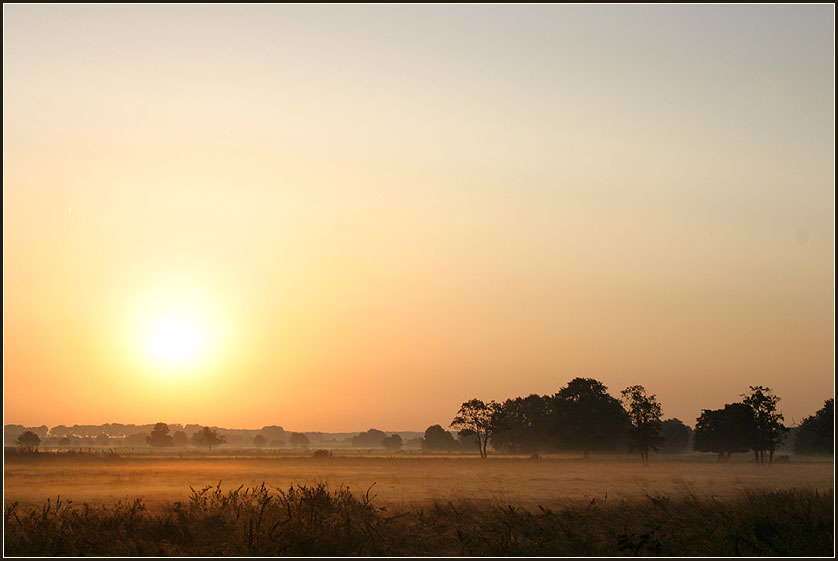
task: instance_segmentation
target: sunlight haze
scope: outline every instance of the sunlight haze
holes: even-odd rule
[[[691,427],[702,410],[738,401],[751,384],[771,387],[788,426],[819,409],[834,392],[834,10],[833,6],[603,5],[16,5],[4,5],[3,110],[4,419],[25,425],[157,421],[251,428],[274,424],[300,431],[423,430],[433,424],[448,425],[463,401],[554,393],[576,376],[600,379],[613,394],[639,383],[660,400],[665,418],[677,417]]]

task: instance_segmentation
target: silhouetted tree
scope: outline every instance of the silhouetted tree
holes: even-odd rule
[[[532,394],[525,398],[508,399],[497,406],[493,413],[492,424],[493,430],[490,440],[494,449],[512,453],[529,453],[538,452],[550,444],[551,422],[551,399],[536,394]]]
[[[719,460],[728,459],[732,453],[747,452],[751,447],[756,437],[756,426],[753,412],[750,407],[743,403],[725,404],[724,409],[714,410],[704,409],[697,421],[694,433],[693,449],[700,452],[710,452],[718,454]]]
[[[629,424],[629,419],[619,400],[607,393],[607,387],[595,379],[577,377],[569,382],[567,386],[553,396],[553,411],[555,434],[559,448],[582,451],[586,458],[591,450],[613,450],[623,437]]]
[[[34,452],[41,443],[41,439],[38,435],[31,431],[27,430],[18,436],[15,443],[22,449],[28,452]]]
[[[168,434],[170,429],[166,423],[158,422],[155,426],[148,438],[148,445],[155,447],[169,447],[174,445],[172,436]]]
[[[687,451],[692,429],[677,418],[662,420],[661,429],[661,434],[663,439],[663,443],[661,447],[661,452],[668,454],[679,454]]]
[[[756,437],[752,445],[757,463],[765,464],[765,451],[769,452],[769,465],[773,464],[773,456],[777,446],[782,442],[788,429],[782,423],[784,416],[776,411],[777,404],[781,398],[771,393],[771,388],[760,386],[750,386],[750,394],[743,394],[744,398],[743,402],[753,410],[756,427]]]
[[[630,451],[639,450],[643,464],[648,463],[650,450],[657,451],[663,440],[661,433],[661,407],[658,403],[654,394],[648,395],[644,387],[640,385],[635,385],[627,388],[621,392],[628,414],[630,423],[629,434],[629,441]]]
[[[177,431],[173,433],[172,438],[173,445],[179,447],[183,447],[187,446],[189,442],[189,438],[186,432],[182,431]]]
[[[66,446],[70,445],[71,441],[69,437],[65,436],[58,441],[59,446]]]
[[[359,448],[373,448],[382,446],[382,441],[386,436],[385,432],[372,428],[365,432],[360,433],[352,438],[352,446]]]
[[[303,449],[309,449],[309,439],[305,434],[301,433],[291,433],[289,437],[289,443],[292,448]]]
[[[463,403],[457,414],[450,424],[451,427],[458,431],[461,436],[467,437],[472,435],[476,438],[476,442],[481,458],[487,458],[487,447],[490,438],[493,433],[492,419],[495,411],[497,410],[498,404],[492,400],[488,406],[482,401],[477,399],[473,399]]]
[[[423,450],[450,451],[456,450],[459,446],[451,433],[447,431],[437,424],[427,428],[424,434],[421,445]]]
[[[400,450],[403,445],[402,437],[398,434],[393,434],[392,436],[386,437],[382,439],[381,444],[385,449],[391,451]]]
[[[265,437],[260,434],[257,434],[253,439],[253,445],[260,448],[265,446],[266,445],[266,441]]]
[[[103,432],[96,437],[96,441],[97,445],[101,446],[106,447],[110,445],[110,437],[106,434]]]
[[[796,454],[834,454],[834,427],[835,423],[834,406],[834,397],[824,401],[824,406],[813,415],[805,418],[799,426],[793,449]]]
[[[192,438],[193,443],[197,446],[207,446],[211,452],[212,446],[226,443],[226,438],[222,435],[218,434],[217,431],[208,427],[203,427],[202,429],[194,434]]]

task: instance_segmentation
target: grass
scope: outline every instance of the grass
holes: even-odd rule
[[[16,502],[4,507],[4,554],[15,556],[248,556],[531,556],[832,556],[834,552],[833,492],[802,489],[747,491],[727,500],[692,494],[677,496],[648,494],[639,500],[595,500],[571,503],[555,508],[527,508],[505,503],[468,500],[435,501],[425,506],[394,508],[376,504],[373,488],[355,495],[346,487],[331,488],[325,483],[291,486],[285,489],[261,485],[224,491],[220,484],[191,490],[187,500],[170,502],[152,511],[139,499],[92,506],[57,499],[38,507],[21,508]]]

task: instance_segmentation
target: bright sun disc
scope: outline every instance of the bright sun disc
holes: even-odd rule
[[[149,345],[152,355],[159,361],[167,365],[175,366],[192,363],[200,357],[205,340],[204,333],[196,324],[186,319],[178,318],[163,321],[154,328],[149,339]]]

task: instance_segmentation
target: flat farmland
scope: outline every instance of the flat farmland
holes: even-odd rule
[[[747,461],[746,455],[723,464],[707,457],[690,456],[655,459],[646,467],[636,458],[623,456],[585,460],[572,457],[550,457],[537,460],[520,457],[492,457],[482,460],[475,456],[391,455],[336,455],[332,458],[280,455],[127,455],[111,457],[63,458],[42,454],[37,458],[6,458],[4,470],[4,503],[31,507],[59,497],[78,503],[105,504],[118,500],[141,498],[150,509],[190,497],[190,488],[221,485],[222,490],[265,485],[285,490],[292,485],[326,482],[331,487],[346,486],[357,496],[369,491],[378,504],[408,507],[438,501],[466,499],[479,502],[516,504],[521,506],[556,505],[569,502],[630,500],[647,495],[677,496],[691,494],[719,499],[730,498],[745,491],[790,489],[833,490],[833,467],[830,457],[822,461],[793,458],[791,462],[761,467]]]

